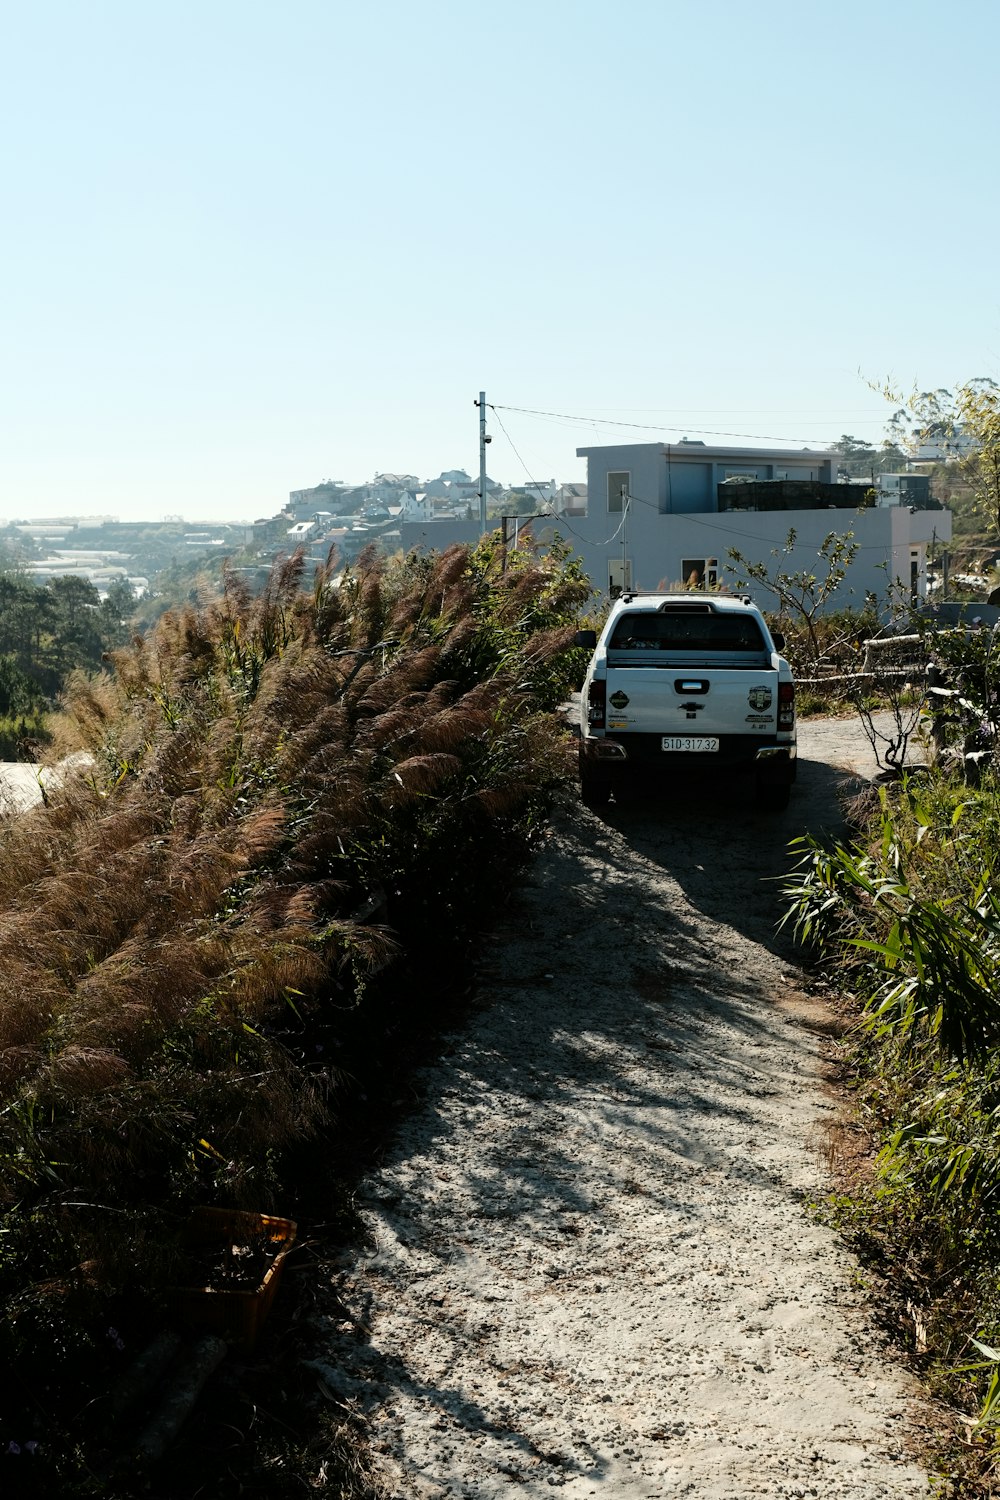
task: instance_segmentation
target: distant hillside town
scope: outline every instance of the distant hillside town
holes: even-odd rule
[[[515,544],[519,523],[533,517],[532,533],[543,546],[560,541],[578,556],[597,589],[613,595],[623,589],[732,585],[739,571],[730,554],[738,550],[747,565],[769,565],[789,542],[788,567],[813,567],[830,532],[847,532],[855,545],[836,602],[840,608],[880,593],[887,578],[909,591],[914,600],[928,598],[940,581],[952,535],[952,514],[933,497],[929,473],[904,471],[851,475],[836,448],[821,450],[717,446],[686,439],[678,443],[626,443],[576,449],[587,464],[588,483],[542,482],[508,489],[486,480],[487,519],[491,529],[503,523],[505,545]],[[348,565],[364,546],[374,541],[388,553],[443,548],[454,542],[474,542],[480,537],[479,482],[463,470],[450,470],[425,483],[410,474],[377,474],[369,485],[351,486],[332,480],[289,494],[285,543],[300,546],[317,562],[333,547]]]
[[[510,487],[485,479],[488,528],[503,527],[504,545],[512,545],[526,522],[542,546],[559,541],[573,550],[600,591],[691,583],[712,586],[732,582],[734,549],[748,564],[769,563],[795,537],[791,567],[814,561],[830,531],[849,532],[857,551],[837,600],[842,605],[876,592],[886,577],[902,583],[918,600],[947,587],[953,516],[932,494],[931,461],[918,462],[894,447],[895,471],[887,473],[856,440],[847,438],[825,450],[711,446],[702,441],[615,444],[576,449],[587,465],[587,482],[528,481]],[[0,526],[0,544],[22,574],[40,584],[72,574],[95,586],[103,599],[116,583],[128,582],[135,598],[181,593],[213,557],[226,558],[254,584],[264,576],[275,556],[301,549],[308,567],[318,567],[332,552],[347,566],[371,543],[388,554],[477,542],[482,532],[479,479],[459,467],[425,480],[412,473],[378,472],[362,485],[331,478],[290,492],[283,508],[250,524],[190,523],[175,515],[154,523],[123,523],[112,517],[59,518]],[[985,589],[995,559],[962,556],[969,580]]]
[[[183,567],[207,555],[234,556],[255,542],[255,528],[245,525],[196,525],[175,517],[156,522],[124,522],[113,516],[59,516],[36,521],[16,521],[0,527],[0,545],[3,567],[14,566],[20,576],[41,586],[57,578],[76,577],[94,586],[103,599],[114,584],[127,583],[136,599],[147,593],[155,577],[170,568]]]
[[[377,540],[389,550],[408,543],[407,533],[414,524],[447,523],[442,532],[442,545],[452,540],[478,535],[480,510],[479,482],[462,469],[451,469],[426,482],[411,474],[377,473],[370,482],[356,486],[329,479],[311,488],[291,491],[284,515],[288,519],[287,540],[310,551],[336,544],[339,554],[348,562],[370,541]],[[554,479],[507,487],[487,478],[487,517],[492,521],[526,519],[533,516],[586,515],[587,485],[580,483],[559,483]]]
[[[334,544],[343,561],[350,561],[373,539],[389,551],[404,544],[400,526],[439,521],[459,530],[462,541],[479,536],[479,485],[464,470],[455,468],[426,483],[409,474],[377,473],[371,481],[357,486],[328,479],[311,488],[292,491],[283,509],[252,524],[192,523],[177,515],[150,522],[125,522],[112,515],[62,516],[0,524],[0,546],[22,575],[39,585],[69,575],[93,584],[103,598],[114,583],[126,581],[139,599],[148,592],[157,576],[170,569],[185,569],[212,556],[234,558],[250,574],[265,568],[276,553],[302,547],[310,563],[324,560]],[[523,518],[541,514],[585,514],[586,486],[548,481],[509,487],[488,481],[488,513],[492,522],[505,515]],[[455,538],[440,533],[442,546]]]

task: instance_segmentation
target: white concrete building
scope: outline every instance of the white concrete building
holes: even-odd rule
[[[298,522],[287,530],[286,535],[290,542],[296,545],[307,541],[317,534],[319,528],[314,520]]]
[[[390,514],[405,521],[422,521],[431,519],[434,513],[434,507],[431,499],[426,492],[407,489],[402,493],[397,506],[389,506]]]
[[[794,553],[781,565],[790,572],[815,566],[820,547],[831,532],[852,532],[858,551],[834,602],[836,606],[861,605],[868,593],[884,596],[888,582],[901,584],[917,598],[927,597],[927,548],[951,540],[951,513],[941,508],[865,505],[865,486],[838,486],[835,482],[839,455],[828,451],[732,448],[685,442],[675,445],[648,443],[577,449],[588,465],[588,514],[535,524],[536,536],[561,534],[581,556],[598,589],[625,587],[655,589],[696,579],[705,584],[736,582],[737,572],[727,553],[734,547],[749,561],[774,565],[773,551],[782,549],[790,530],[795,532]],[[758,601],[766,608],[773,602],[761,596]]]

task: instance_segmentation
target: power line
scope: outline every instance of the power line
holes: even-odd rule
[[[580,426],[625,428],[631,430],[680,432],[684,427],[666,423],[651,424],[526,408],[505,405],[501,407],[493,405],[493,411],[504,410],[526,415],[572,423]],[[711,435],[771,442],[809,444],[822,441],[810,438],[745,433],[698,427],[694,429]],[[823,451],[828,451],[822,443]]]
[[[713,531],[718,535],[720,528],[705,520],[695,513],[684,512],[675,514],[686,523],[700,524]],[[725,536],[740,536],[753,541],[760,542],[768,540],[757,533],[746,533],[728,525],[725,529]],[[886,551],[888,543],[880,543],[864,544],[858,543],[857,550],[873,550],[881,553]],[[716,515],[727,515],[731,512],[717,512]],[[820,515],[825,512],[813,512]],[[779,514],[777,511],[771,514]],[[652,502],[642,502],[648,504]]]
[[[661,512],[666,515],[675,514],[685,521],[702,526],[718,535],[721,528],[704,519],[696,513],[679,513]],[[725,536],[735,536],[758,542],[768,540],[757,533],[746,533],[733,526],[726,526]],[[627,496],[628,500],[645,505],[659,512],[659,503],[634,494],[630,491]],[[884,543],[863,544],[859,543],[856,550],[870,550],[883,552],[887,549]],[[589,539],[580,535],[580,539],[591,545],[606,545],[603,543],[592,543]],[[554,517],[558,521],[562,522],[562,517]],[[719,515],[731,513],[725,512],[718,512]]]
[[[488,408],[493,411],[502,430],[524,471],[532,485],[537,489],[539,484],[534,478],[509,434],[500,416],[496,406],[490,403]]]
[[[503,433],[532,485],[536,490],[540,488],[538,481],[536,481],[513,441],[495,405],[489,404]],[[562,524],[578,540],[592,546],[600,547],[609,546],[615,541],[621,532],[624,521],[624,514],[622,522],[613,535],[605,541],[595,542],[579,533],[561,516],[552,515],[552,518]],[[516,408],[505,408],[505,410],[516,410]]]
[[[701,406],[697,408],[669,408],[671,412],[692,415],[700,415],[710,412],[715,414],[742,415],[786,415],[815,417],[826,413],[818,413],[813,409],[767,408],[752,409],[748,408],[710,408]],[[877,414],[872,411],[860,414],[855,413],[849,417],[842,414],[839,420],[849,420],[856,421],[877,420]],[[632,406],[624,408],[602,408],[606,411],[623,411],[662,412],[663,408],[639,408]]]
[[[499,425],[529,480],[538,489],[538,484],[513,441],[499,413],[503,410],[531,414],[528,410],[505,405],[498,408],[494,403],[487,403],[496,416]],[[563,515],[553,515],[552,519],[567,530],[579,541],[594,547],[607,547],[612,545],[620,536],[625,519],[625,515],[613,535],[605,540],[597,541],[576,530]],[[726,530],[727,536],[735,536],[758,542],[763,539],[756,533],[746,533],[730,525]],[[684,513],[684,520],[717,532],[718,528],[708,521],[704,521],[695,513]],[[659,503],[629,492],[626,499],[641,504],[659,512]],[[857,550],[872,550],[881,552],[885,550],[884,544],[858,544]]]
[[[501,410],[573,423],[603,425],[592,418],[575,417],[568,414],[547,412],[501,404],[488,403],[489,409],[493,411],[500,427],[522,468],[533,486],[538,489],[538,484],[512,439],[500,415]],[[576,530],[564,516],[552,513],[552,519],[578,540],[589,546],[600,548],[611,546],[621,534],[626,518],[625,514],[612,536],[602,541],[597,541]],[[683,518],[687,522],[703,526],[718,535],[719,528],[695,513],[684,512]],[[739,537],[758,542],[766,540],[757,533],[747,533],[728,525],[725,535]],[[627,501],[642,504],[659,512],[659,503],[629,492],[626,497]],[[887,549],[884,543],[856,543],[856,551],[876,551],[882,553]],[[602,424],[623,427],[644,429],[645,424],[629,423],[615,421]],[[729,433],[720,435],[749,437],[754,435]],[[783,441],[775,438],[758,438],[767,441]]]

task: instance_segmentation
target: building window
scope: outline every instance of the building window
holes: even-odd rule
[[[630,471],[614,471],[607,474],[607,489],[608,513],[621,513],[624,507],[623,494],[627,496],[630,491]]]
[[[696,559],[683,559],[681,565],[681,574],[682,580],[686,586],[694,588],[711,588],[718,585],[718,558],[698,558]]]

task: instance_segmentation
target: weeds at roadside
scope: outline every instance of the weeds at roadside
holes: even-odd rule
[[[894,1334],[912,1353],[931,1391],[959,1413],[954,1444],[938,1457],[943,1469],[955,1474],[951,1495],[986,1496],[1000,1455],[996,1432],[998,1364],[992,1357],[1000,1330],[1000,1290],[995,1273],[1000,1246],[1000,967],[1000,899],[995,890],[994,853],[1000,828],[1000,786],[991,767],[971,789],[961,775],[940,767],[880,788],[854,809],[855,838],[846,846],[802,838],[800,867],[788,885],[788,921],[858,1000],[861,1033],[847,1048],[857,1115],[875,1146],[869,1169],[848,1178],[845,1189],[830,1205],[831,1217],[879,1279],[879,1296]]]
[[[65,1494],[89,1494],[86,1459],[94,1444],[87,1404],[113,1378],[122,1353],[103,1331],[114,1326],[132,1352],[174,1271],[178,1230],[189,1208],[200,1203],[308,1214],[316,1176],[354,1161],[398,1097],[400,1071],[460,997],[470,943],[484,912],[506,895],[542,826],[549,795],[573,764],[551,710],[577,682],[581,665],[571,639],[590,584],[564,554],[507,556],[489,539],[477,548],[387,562],[372,551],[338,579],[329,566],[306,589],[297,557],[278,565],[258,598],[231,574],[219,599],[163,617],[148,637],[115,654],[113,678],[73,681],[54,733],[56,754],[86,749],[98,768],[70,779],[40,808],[0,830],[0,1288],[5,1310],[0,1356],[21,1375],[21,1397],[3,1416],[0,1445],[38,1443],[36,1472]]]

